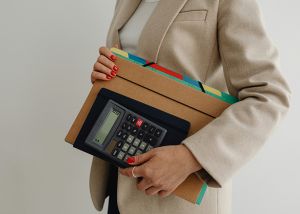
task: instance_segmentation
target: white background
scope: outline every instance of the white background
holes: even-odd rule
[[[97,55],[98,47],[105,44],[106,35],[112,16],[115,1],[86,0],[82,1],[60,0],[45,1],[37,0],[0,0],[0,11],[0,140],[0,213],[7,214],[54,214],[79,214],[97,213],[93,208],[88,189],[88,181],[91,157],[74,149],[64,141],[64,137],[78,112],[91,86],[89,80],[90,72]],[[300,45],[299,0],[277,0],[271,1],[259,0],[263,14],[267,31],[280,51],[283,75],[288,79],[293,92],[292,107],[287,117],[257,156],[234,177],[233,206],[234,214],[298,213],[300,208],[299,200],[300,176],[298,163],[300,163],[299,110],[300,106],[299,55]]]

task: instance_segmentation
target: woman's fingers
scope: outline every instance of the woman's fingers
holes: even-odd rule
[[[91,82],[93,83],[97,80],[110,80],[111,78],[112,77],[107,74],[102,73],[97,71],[93,71],[91,75]]]
[[[161,188],[157,187],[153,187],[153,186],[145,190],[145,194],[150,195],[154,195],[161,191]]]
[[[141,177],[146,178],[150,177],[150,169],[146,167],[143,165],[139,166],[124,168],[119,168],[119,172],[123,175],[130,177]]]
[[[147,179],[143,178],[140,182],[137,183],[137,189],[141,190],[139,191],[144,191],[152,186],[152,183]]]
[[[98,58],[97,62],[105,66],[112,71],[117,72],[119,68],[116,66],[114,62],[109,59],[105,56],[104,55],[100,55]]]
[[[91,75],[91,82],[93,83],[97,80],[110,80],[111,78],[116,76],[117,72],[120,69],[115,65],[114,61],[116,60],[116,56],[107,48],[105,47],[101,47],[99,50],[100,55],[97,60],[97,61],[94,65],[93,71]]]
[[[165,197],[169,196],[172,192],[171,191],[161,190],[158,192],[158,195],[161,197]]]
[[[123,175],[127,176],[128,177],[146,177],[144,170],[144,167],[140,166],[135,166],[137,167],[120,168],[119,167],[119,172]]]
[[[99,51],[100,55],[104,55],[106,57],[112,60],[113,61],[117,60],[116,59],[116,57],[108,48],[104,47],[100,47]]]
[[[135,156],[130,157],[127,159],[127,163],[131,165],[139,165],[141,166],[138,166],[134,167],[134,174],[137,177],[149,177],[151,173],[150,174],[150,169],[143,164],[141,164],[144,163],[150,160],[154,155],[155,154],[154,149],[145,153]],[[133,168],[133,167],[127,167],[129,168],[121,169],[120,168],[120,173],[126,176],[130,177],[134,177],[132,172]]]
[[[116,72],[112,70],[104,65],[98,62],[97,61],[94,65],[94,70],[108,75],[112,77],[116,75]]]

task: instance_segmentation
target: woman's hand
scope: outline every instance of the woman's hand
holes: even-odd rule
[[[153,195],[157,194],[163,197],[170,195],[189,175],[201,169],[201,166],[188,149],[185,145],[181,144],[179,145],[171,146],[167,146],[155,148],[143,154],[137,156],[129,157],[127,160],[128,163],[132,165],[139,165],[134,168],[134,175],[138,177],[142,177],[137,184],[137,188],[142,191],[144,191],[148,195]],[[133,177],[132,171],[134,167],[130,167],[125,169],[119,169],[120,173],[124,175],[129,177]]]
[[[109,80],[116,76],[116,74],[119,68],[114,64],[115,59],[116,61],[116,57],[108,48],[104,47],[99,48],[99,52],[100,56],[98,57],[97,61],[94,65],[93,70],[91,74],[91,82],[93,83],[97,80]]]

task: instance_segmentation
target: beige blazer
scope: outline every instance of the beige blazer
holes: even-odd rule
[[[261,13],[255,0],[160,0],[154,12],[149,19],[144,28],[138,42],[137,55],[150,60],[175,71],[181,72],[206,84],[223,91],[228,91],[233,95],[239,97],[241,101],[225,110],[222,115],[194,134],[183,141],[203,167],[212,177],[209,188],[200,206],[192,204],[173,195],[165,198],[157,196],[148,196],[136,188],[136,180],[119,174],[118,187],[118,204],[121,214],[179,214],[183,213],[194,214],[226,214],[231,213],[231,178],[243,165],[253,157],[262,146],[273,129],[286,113],[289,107],[289,97],[290,91],[286,82],[279,72],[278,53],[265,31],[262,21]],[[107,184],[108,163],[94,157],[90,177],[90,189],[92,200],[97,210],[102,210]],[[134,12],[141,0],[118,0],[112,22],[107,37],[107,47],[111,47],[115,44],[120,44],[118,32]]]

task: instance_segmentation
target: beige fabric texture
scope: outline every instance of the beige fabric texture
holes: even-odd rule
[[[217,118],[196,133],[190,136],[183,141],[203,167],[212,177],[209,187],[200,206],[192,204],[173,195],[165,198],[157,196],[148,196],[136,188],[136,180],[119,174],[118,185],[118,206],[121,214],[179,214],[183,213],[196,214],[231,214],[231,180],[234,174],[258,152],[270,134],[288,111],[290,100],[290,88],[280,72],[278,51],[265,31],[260,9],[256,0],[161,0],[145,25],[139,40],[136,54],[146,59],[151,60],[163,66],[190,76],[208,85],[237,96],[241,101],[229,107]],[[106,46],[110,48],[116,44],[121,48],[119,36],[119,31],[134,12],[141,0],[118,0],[108,34]],[[93,203],[97,210],[102,210],[104,201],[106,197],[105,192],[107,183],[108,163],[94,157],[90,177],[90,190]]]

